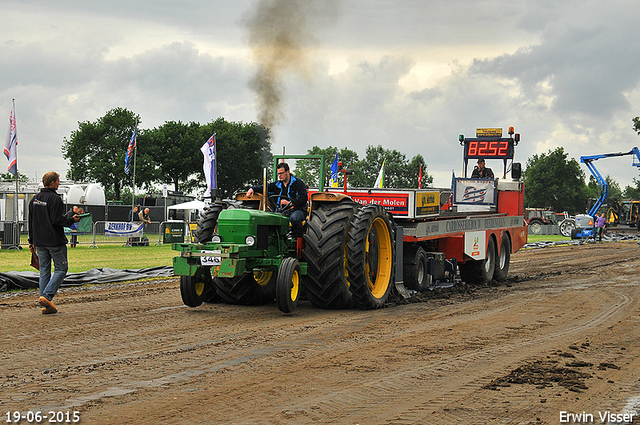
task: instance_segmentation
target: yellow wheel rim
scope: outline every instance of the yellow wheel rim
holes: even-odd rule
[[[194,286],[194,289],[197,296],[201,296],[204,292],[205,286],[204,282],[196,282]]]
[[[371,224],[368,231],[366,243],[365,262],[365,269],[367,277],[367,282],[372,295],[376,298],[381,298],[386,294],[390,280],[392,271],[392,246],[390,233],[385,221],[383,218],[377,216]]]
[[[292,285],[290,294],[292,302],[297,300],[300,286],[300,276],[297,270],[294,270],[292,277]]]
[[[259,270],[257,270],[253,272],[254,281],[255,280],[260,286],[264,286],[268,284],[272,278],[273,272],[269,271]]]

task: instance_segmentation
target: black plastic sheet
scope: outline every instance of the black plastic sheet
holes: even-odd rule
[[[68,273],[63,282],[62,287],[77,286],[81,286],[87,284],[98,284],[119,282],[144,278],[165,277],[169,277],[174,276],[173,267],[169,266],[158,267],[139,269],[130,269],[122,270],[107,268],[95,268],[85,272],[73,273]],[[38,288],[39,273],[35,271],[16,272],[0,273],[0,292]]]

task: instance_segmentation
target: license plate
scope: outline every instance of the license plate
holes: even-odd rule
[[[201,265],[206,266],[217,266],[221,265],[222,259],[220,256],[216,256],[215,254],[221,254],[221,250],[205,251],[204,250],[200,252],[204,255],[200,256]]]

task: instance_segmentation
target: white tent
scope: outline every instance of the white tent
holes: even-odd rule
[[[170,210],[203,210],[205,206],[205,203],[201,201],[197,200],[193,200],[188,202],[174,205],[168,207],[167,209]]]

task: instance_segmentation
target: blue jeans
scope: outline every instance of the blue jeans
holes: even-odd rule
[[[292,229],[296,237],[303,237],[303,223],[306,217],[306,213],[301,210],[294,210],[289,217],[292,227]]]
[[[38,255],[40,268],[39,283],[40,295],[51,301],[56,294],[61,285],[68,271],[67,248],[66,244],[61,246],[49,247],[38,246],[36,249]],[[54,272],[52,276],[51,272],[51,264],[52,260],[54,264]]]

